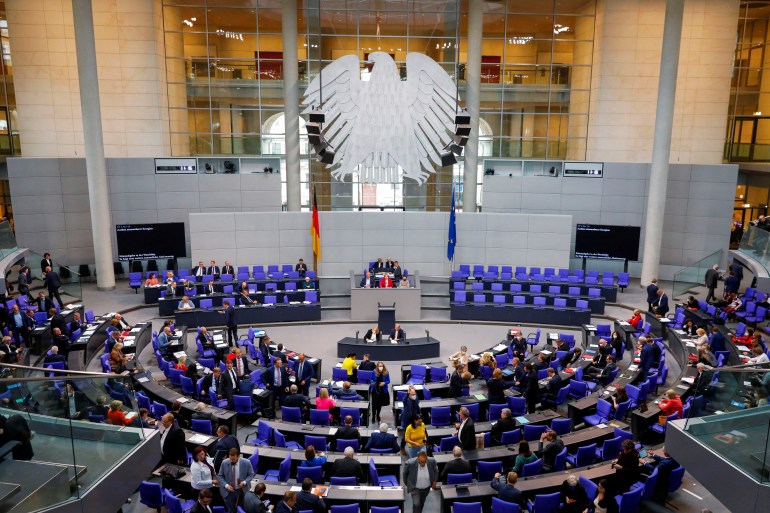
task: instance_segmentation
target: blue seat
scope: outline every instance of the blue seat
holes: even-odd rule
[[[671,493],[675,491],[681,486],[683,479],[685,471],[684,467],[680,466],[671,471],[669,478],[668,489],[668,493]]]
[[[593,443],[582,447],[579,447],[575,455],[567,455],[567,462],[571,464],[575,468],[585,467],[593,463],[595,459],[597,444]]]
[[[569,398],[582,398],[588,396],[588,385],[584,382],[577,381],[572,379],[569,384]]]
[[[532,441],[539,440],[542,434],[548,430],[547,426],[541,425],[534,425],[528,424],[523,426],[523,439],[527,441]]]
[[[472,483],[472,473],[466,473],[458,474],[448,473],[447,476],[446,484],[467,484]]]
[[[383,486],[396,487],[399,485],[397,476],[390,475],[384,476],[379,476],[375,466],[373,458],[369,458],[369,470],[371,486]]]
[[[313,425],[326,426],[330,425],[329,411],[327,410],[310,409],[310,424]]]
[[[571,419],[567,418],[558,418],[552,420],[551,423],[550,428],[554,431],[559,435],[564,435],[572,431],[572,423]]]
[[[234,410],[236,414],[245,415],[250,423],[253,418],[255,413],[259,410],[258,406],[254,405],[250,396],[236,395],[233,396]]]
[[[434,446],[434,452],[447,452],[452,451],[455,446],[459,445],[459,440],[457,436],[452,436],[448,437],[442,437],[439,442],[439,446]]]
[[[265,474],[263,479],[266,481],[288,482],[291,465],[291,454],[287,454],[285,458],[281,462],[279,466],[278,470],[268,470]],[[275,430],[275,433],[278,434],[278,430]]]
[[[585,423],[594,426],[607,422],[610,418],[612,410],[612,404],[604,399],[600,398],[597,401],[596,413],[584,416]]]
[[[507,502],[502,500],[497,497],[492,497],[492,502],[491,513],[520,513],[521,509],[519,505],[514,503]]]
[[[210,420],[204,419],[191,419],[191,430],[196,432],[210,436],[213,436],[212,424]]]
[[[519,429],[503,432],[501,436],[501,445],[509,445],[518,444],[521,440],[521,430]]]
[[[148,507],[156,509],[160,513],[162,505],[164,504],[163,499],[161,484],[147,481],[142,481],[139,488],[140,497],[139,502]]]
[[[427,373],[427,368],[425,365],[413,364],[410,371],[410,377],[406,384],[424,384]]]
[[[301,415],[301,411],[299,407],[293,407],[281,406],[282,420],[285,422],[291,422],[300,423],[302,422]]]
[[[432,367],[430,370],[430,382],[432,383],[443,382],[447,381],[447,367]],[[428,388],[423,388],[423,392],[429,394]],[[429,397],[424,396],[425,400],[430,399]]]
[[[332,476],[330,480],[331,485],[350,486],[354,486],[358,483],[356,477],[348,477]]]
[[[642,496],[643,490],[642,488],[635,488],[615,498],[618,504],[619,509],[619,513],[637,513],[638,511]]]
[[[357,408],[342,407],[340,410],[340,419],[344,420],[346,416],[351,416],[353,421],[352,425],[356,427],[360,426],[361,414],[361,410]]]
[[[608,461],[616,457],[619,453],[621,449],[622,440],[623,439],[619,436],[604,441],[601,449],[597,449],[595,455],[597,461]]]
[[[357,439],[337,439],[335,449],[338,452],[343,452],[348,447],[352,447],[358,453],[360,446],[360,441]]]
[[[579,482],[583,487],[586,492],[586,494],[590,503],[595,499],[598,493],[598,488],[597,484],[586,478],[582,476],[579,477]]]
[[[559,510],[560,500],[560,492],[556,492],[549,494],[540,494],[536,495],[534,501],[527,502],[527,509],[532,513],[552,513]]]
[[[506,408],[508,406],[504,404],[490,404],[488,412],[488,420],[492,422],[500,420],[501,414],[502,409]]]
[[[542,470],[542,457],[532,462],[525,464],[522,468],[521,477],[526,477],[535,476],[540,474]]]
[[[308,467],[304,467],[300,466],[297,469],[297,482],[301,483],[303,479],[308,478],[312,479],[315,484],[323,483],[323,466]]]
[[[369,384],[374,381],[375,375],[375,371],[358,370],[357,377],[359,384]]]
[[[305,435],[304,442],[305,448],[313,446],[317,452],[326,451],[328,446],[326,437],[322,435]]]
[[[481,513],[481,502],[473,502],[469,503],[453,502],[453,513]]]
[[[477,463],[478,482],[487,481],[491,481],[494,479],[495,473],[503,473],[502,461],[485,461],[479,460]]]
[[[567,448],[565,447],[559,452],[555,458],[554,463],[554,467],[553,465],[552,471],[556,472],[557,471],[561,471],[565,470],[567,457],[568,453],[567,452]]]
[[[292,441],[286,441],[285,435],[282,434],[278,429],[274,429],[273,434],[275,441],[275,446],[281,448],[286,448],[294,450],[302,450],[303,448],[298,442]]]
[[[267,422],[259,420],[257,426],[256,437],[251,443],[255,445],[262,446],[267,446],[271,445],[271,438],[273,433],[273,429]]]
[[[513,416],[519,416],[527,414],[526,405],[526,399],[522,397],[512,397],[508,396],[507,399],[507,404],[511,411]]]
[[[450,407],[446,406],[447,407],[432,407],[430,417],[430,424],[437,427],[440,426],[446,426],[450,425],[450,414],[451,412]]]

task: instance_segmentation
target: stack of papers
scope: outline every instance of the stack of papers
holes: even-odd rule
[[[196,434],[196,435],[191,436],[188,442],[192,444],[206,444],[210,438],[206,435],[200,434]]]

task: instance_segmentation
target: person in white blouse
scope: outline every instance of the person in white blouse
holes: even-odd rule
[[[752,351],[754,356],[748,359],[747,363],[754,364],[762,364],[770,362],[770,359],[760,346],[756,346]]]
[[[214,487],[218,487],[219,483],[214,468],[212,459],[208,457],[204,448],[198,445],[193,452],[193,460],[190,466],[191,474],[191,481],[193,492],[196,496],[198,492],[204,489],[210,489]]]
[[[697,338],[693,341],[696,345],[697,346],[701,346],[705,344],[707,345],[708,343],[708,337],[705,330],[702,328],[698,328],[696,331]]]
[[[463,345],[459,351],[450,356],[449,360],[453,361],[453,365],[456,367],[461,364],[467,368],[469,360],[469,356],[468,352],[467,347]]]

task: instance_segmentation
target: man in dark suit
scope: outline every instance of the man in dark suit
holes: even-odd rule
[[[379,284],[378,280],[372,276],[370,272],[367,271],[359,284],[359,288],[378,288]]]
[[[398,262],[397,259],[394,263],[392,270],[394,277],[393,275],[393,280],[396,282],[400,281],[403,275],[403,272],[401,267]]]
[[[212,260],[209,267],[207,268],[206,273],[207,275],[211,275],[213,276],[215,280],[219,280],[221,276],[220,269],[220,267],[216,265],[215,261]]]
[[[538,455],[543,459],[543,468],[545,472],[549,472],[553,471],[556,457],[564,448],[564,444],[555,431],[549,429],[540,436],[540,445],[541,449]]]
[[[289,394],[284,398],[283,405],[289,407],[295,407],[299,408],[303,419],[307,419],[309,416],[309,409],[311,405],[310,399],[305,395],[298,392],[298,388],[296,384],[292,384],[289,388]]]
[[[463,451],[461,447],[455,446],[453,449],[453,453],[454,459],[446,463],[440,475],[440,481],[446,483],[448,474],[461,474],[472,473],[472,469],[469,461],[463,458]]]
[[[267,390],[271,391],[275,400],[282,404],[284,395],[289,391],[289,378],[281,359],[276,359],[272,367],[270,367],[263,372],[262,380]]]
[[[264,496],[266,489],[266,485],[260,482],[256,484],[253,493],[245,492],[243,502],[241,506],[245,513],[268,513],[268,509],[265,503],[266,498]],[[269,500],[267,500],[268,504]]]
[[[389,449],[395,453],[399,451],[399,445],[398,441],[394,435],[388,432],[388,425],[385,423],[381,423],[380,426],[379,431],[372,432],[370,438],[365,447],[365,452],[371,452],[371,449]]]
[[[550,366],[547,371],[549,379],[546,389],[540,401],[547,403],[550,407],[552,404],[554,411],[556,408],[556,401],[559,390],[563,387],[563,381],[560,375]]]
[[[240,449],[240,444],[237,438],[229,433],[229,428],[224,425],[217,427],[216,434],[218,438],[212,445],[208,452],[214,461],[214,468],[218,471],[222,462],[229,454],[230,448],[236,448]]]
[[[237,347],[232,350],[233,352],[227,355],[227,360],[232,360],[234,369],[239,379],[243,379],[249,377],[250,371],[248,364],[248,360],[246,356],[242,354],[240,348]]]
[[[333,464],[331,475],[341,477],[356,477],[358,483],[365,483],[365,477],[361,463],[354,458],[355,452],[353,448],[349,446],[347,446],[344,451],[344,457],[336,459]]]
[[[40,262],[40,268],[42,273],[44,278],[46,271],[47,267],[53,268],[53,264],[50,253],[46,252],[45,254],[44,252],[43,258]]]
[[[582,355],[582,349],[578,347],[570,351],[559,360],[559,369],[565,369],[571,365],[579,362]]]
[[[177,465],[185,465],[187,457],[184,434],[182,429],[175,424],[173,413],[166,413],[162,418],[163,433],[160,440],[161,445],[162,459],[163,462]]]
[[[219,312],[225,316],[225,324],[227,328],[228,341],[228,345],[232,347],[234,342],[238,340],[237,328],[236,313],[234,308],[227,299],[223,303],[224,309]]]
[[[270,360],[269,355],[270,357],[270,350],[269,346],[270,340],[269,336],[265,336],[260,338],[258,345],[258,349],[263,355],[267,366]]]
[[[313,513],[326,513],[327,511],[326,506],[322,498],[315,495],[312,491],[314,483],[309,477],[302,480],[302,490],[297,493],[296,506],[299,511],[310,511]]]
[[[505,478],[502,478],[500,473],[495,473],[495,478],[491,483],[492,488],[498,492],[498,498],[506,502],[517,504],[523,509],[524,507],[524,501],[521,491],[515,487],[518,477],[518,475],[514,472],[509,472]]]
[[[213,337],[208,332],[206,326],[201,326],[195,340],[200,343],[201,347],[205,350],[212,350],[216,351],[216,349]],[[219,358],[221,361],[221,354]]]
[[[391,331],[390,336],[390,342],[402,342],[406,340],[405,330],[401,329],[400,324],[397,323]]]
[[[448,393],[448,397],[459,397],[462,395],[462,391],[466,386],[470,386],[468,380],[462,377],[466,367],[462,364],[458,364],[455,369],[455,371],[451,374]]]
[[[73,315],[73,320],[69,323],[68,328],[70,334],[74,333],[78,330],[82,329],[83,325],[81,322],[81,317],[80,313],[76,311]]]
[[[659,503],[664,503],[668,492],[670,476],[672,471],[680,465],[675,461],[665,449],[665,447],[660,450],[661,454],[655,454],[652,450],[648,451],[648,456],[653,459],[642,466],[642,473],[648,475],[652,473],[657,467],[658,473],[658,479],[652,496],[653,500]]]
[[[726,340],[723,334],[719,330],[718,326],[714,325],[711,329],[712,333],[709,339],[709,347],[712,352],[716,355],[717,351],[726,351]]]
[[[285,491],[283,498],[275,507],[273,513],[294,513],[298,510],[295,507],[297,503],[297,493],[292,491]]]
[[[196,502],[189,511],[189,513],[212,513],[213,510],[211,508],[212,496],[211,489],[205,488],[200,490],[198,494],[198,498]]]
[[[218,418],[211,413],[206,411],[206,404],[202,402],[198,402],[193,413],[192,412],[191,419],[194,420],[207,420],[211,422],[212,426],[216,426],[218,422]]]
[[[352,416],[348,415],[344,418],[344,424],[338,428],[334,436],[334,440],[356,440],[360,441],[360,433],[357,427],[353,426],[353,420]]]
[[[300,353],[294,368],[294,373],[296,378],[296,382],[301,392],[304,396],[308,396],[310,387],[315,371],[313,365],[306,361],[306,357],[304,353]]]
[[[358,370],[361,371],[361,370],[368,371],[372,371],[376,369],[376,363],[370,360],[370,354],[364,354],[362,361],[359,365]]]
[[[599,369],[590,365],[584,372],[584,376],[597,382],[602,386],[607,386],[609,383],[610,376],[617,367],[615,359],[612,355],[608,355],[606,359],[606,363],[605,368]]]
[[[203,261],[199,261],[197,266],[193,267],[191,271],[191,276],[195,277],[195,278],[198,282],[202,281],[202,276],[206,274],[206,269],[203,263]]]
[[[39,312],[49,312],[54,306],[53,302],[49,298],[45,296],[45,292],[40,291],[37,298],[35,301],[35,305]]]
[[[716,299],[715,294],[715,290],[717,286],[720,275],[718,271],[719,269],[719,264],[714,264],[712,268],[708,269],[705,274],[705,278],[704,279],[706,288],[708,289],[708,293],[705,301],[710,302]]]
[[[470,418],[468,409],[464,406],[459,409],[460,422],[456,423],[455,427],[458,429],[456,435],[459,441],[459,446],[464,450],[476,450],[476,441],[474,421]]]
[[[737,278],[738,282],[738,289],[740,286],[740,284],[743,279],[743,267],[738,261],[733,261],[729,268],[730,272]]]
[[[209,391],[212,387],[218,394],[221,384],[221,369],[219,366],[215,366],[212,372],[206,374],[203,378],[201,389],[201,393],[202,397],[207,398],[209,397]]]
[[[242,291],[239,297],[240,304],[242,305],[249,306],[255,304],[255,300],[251,299],[248,292],[246,289],[246,291]]]
[[[224,265],[222,266],[221,273],[223,275],[227,274],[231,275],[235,275],[234,269],[232,265],[230,265],[229,261],[225,261]]]
[[[531,363],[525,363],[524,368],[526,375],[524,379],[524,395],[526,399],[527,409],[528,413],[534,413],[539,400],[539,383],[536,372]]]
[[[282,343],[278,343],[280,344],[277,344],[276,349],[271,353],[273,357],[277,358],[275,359],[280,359],[285,366],[288,362],[288,358],[284,352],[284,347]]]
[[[648,311],[654,312],[654,305],[657,300],[657,295],[658,289],[657,284],[657,280],[658,279],[654,278],[651,283],[651,284],[647,286],[647,295]]]
[[[233,366],[233,360],[226,360],[226,367],[222,377],[218,391],[218,395],[227,399],[229,409],[234,410],[234,401],[233,397],[235,392],[238,388],[239,379]]]
[[[59,305],[60,309],[64,308],[63,302],[60,295],[59,291],[61,286],[61,281],[59,276],[57,272],[53,271],[51,267],[47,267],[46,270],[46,274],[44,280],[44,285],[47,289],[50,297],[55,297]]]
[[[46,355],[43,362],[44,366],[51,363],[66,362],[67,358],[59,353],[59,349],[57,345],[53,345],[50,349],[49,354]],[[2,343],[0,346],[0,350],[8,353],[6,344]]]
[[[512,416],[512,411],[508,408],[502,408],[500,419],[492,425],[490,437],[492,445],[501,445],[502,434],[509,431],[513,431],[517,426],[516,420]]]
[[[306,274],[308,269],[307,266],[302,258],[300,258],[295,266],[295,271],[299,273],[300,277],[304,278]]]
[[[61,332],[69,337],[70,333],[69,328],[64,316],[57,312],[56,308],[52,308],[48,310],[48,316],[49,314],[51,328],[60,328]]]
[[[639,374],[634,381],[636,383],[643,383],[647,378],[650,370],[653,366],[655,362],[652,344],[654,344],[652,337],[648,339],[644,337],[640,337],[639,340],[642,345],[640,355]]]
[[[654,313],[661,317],[665,316],[669,312],[668,297],[662,289],[657,290],[657,299],[655,303]]]

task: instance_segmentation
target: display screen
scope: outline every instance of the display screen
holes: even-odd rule
[[[186,256],[185,235],[184,223],[137,224],[125,225],[116,225],[116,233],[119,261],[136,260],[180,258]]]
[[[641,228],[632,226],[597,225],[587,224],[578,224],[576,228],[575,247],[575,257],[583,258],[629,260],[634,261],[638,260],[640,234]]]

